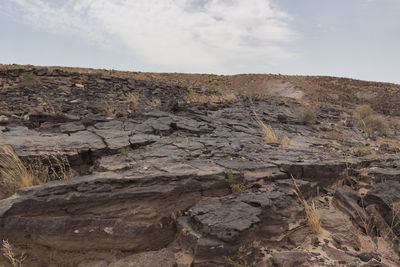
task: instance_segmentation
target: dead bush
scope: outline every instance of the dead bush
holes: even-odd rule
[[[364,119],[368,116],[372,115],[374,112],[374,110],[368,105],[363,105],[356,107],[356,108],[354,112],[354,116],[359,119]]]
[[[317,109],[308,104],[306,105],[305,105],[298,110],[296,118],[305,124],[314,124],[317,122],[317,118],[318,114]]]
[[[375,114],[368,116],[361,120],[360,124],[363,129],[370,137],[383,136],[387,135],[388,131],[388,125],[385,118],[381,115]]]
[[[356,108],[354,112],[354,116],[358,119],[357,127],[361,129],[371,137],[384,136],[388,134],[389,125],[385,117],[381,115],[374,113],[373,109],[368,105],[361,105]]]

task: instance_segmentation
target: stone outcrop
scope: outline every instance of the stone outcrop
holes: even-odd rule
[[[398,237],[400,233],[398,206],[400,202],[399,155],[396,146],[383,146],[376,140],[367,139],[365,134],[351,124],[342,123],[346,112],[339,107],[321,106],[316,124],[309,125],[301,121],[297,115],[301,104],[294,99],[238,97],[235,101],[187,102],[190,91],[180,86],[121,78],[37,69],[34,73],[40,81],[39,89],[17,85],[25,73],[22,69],[1,73],[3,88],[0,95],[0,101],[7,102],[0,113],[8,119],[0,120],[0,144],[12,146],[18,156],[26,162],[45,155],[65,156],[76,175],[72,178],[21,189],[15,194],[0,200],[0,235],[14,245],[17,252],[27,251],[27,266],[154,266],[244,266],[361,266],[366,263],[370,266],[395,266],[399,259]],[[307,226],[304,209],[296,190],[306,199],[313,199],[321,214],[322,230],[318,235],[312,234]],[[259,121],[271,126],[279,137],[287,137],[288,144],[267,142]],[[209,97],[220,96],[221,92],[195,90],[197,94]],[[104,99],[112,94],[114,106],[107,111]],[[359,155],[359,148],[367,148],[376,154]],[[138,103],[127,102],[128,95],[136,95]],[[393,252],[381,248],[382,244],[394,246]]]

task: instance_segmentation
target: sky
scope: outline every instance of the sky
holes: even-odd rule
[[[0,64],[28,64],[46,66],[71,66],[137,71],[230,74],[245,73],[274,73],[298,75],[323,75],[345,77],[367,80],[400,83],[400,0],[0,0]]]

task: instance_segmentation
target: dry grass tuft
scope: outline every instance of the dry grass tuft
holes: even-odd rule
[[[292,179],[296,189],[295,192],[296,195],[303,206],[305,210],[306,214],[306,220],[309,227],[312,233],[317,234],[320,232],[321,225],[320,212],[316,205],[314,201],[313,201],[309,204],[301,192],[294,178],[292,176]]]
[[[22,254],[18,256],[15,254],[11,245],[8,241],[9,240],[3,240],[1,249],[5,258],[7,258],[12,265],[14,267],[22,267],[22,264],[26,257],[25,253],[22,253]]]
[[[138,95],[132,93],[128,93],[126,100],[125,100],[128,105],[133,108],[136,108],[139,104],[139,99]]]
[[[280,136],[275,132],[271,126],[264,123],[258,116],[254,111],[254,113],[256,122],[259,124],[264,134],[264,140],[266,144],[277,145],[278,145],[282,147],[289,147],[290,145],[290,139],[285,135]]]
[[[5,145],[0,146],[0,177],[1,175],[0,186],[3,188],[9,193],[15,193],[19,188],[24,187],[28,187],[34,185],[35,178],[34,174],[30,168],[27,168],[15,153],[11,146]]]
[[[34,158],[25,164],[21,160],[16,154],[10,145],[0,145],[0,187],[5,189],[7,194],[14,194],[19,188],[28,187],[45,183],[55,180],[63,180],[68,179],[73,176],[73,172],[68,160],[65,156],[55,155],[46,155]]]
[[[60,155],[42,155],[44,156],[34,158],[29,162],[28,167],[32,172],[35,178],[35,185],[45,183],[56,180],[65,180],[70,178],[73,176],[73,172],[69,162],[66,156]]]
[[[273,143],[280,144],[278,136],[272,128],[271,126],[266,124],[260,120],[258,120],[259,125],[260,125],[265,136],[265,142],[268,143]]]

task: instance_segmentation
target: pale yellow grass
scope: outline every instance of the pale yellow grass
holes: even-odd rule
[[[0,183],[2,187],[8,191],[8,193],[14,193],[19,188],[24,187],[28,187],[34,185],[35,178],[32,169],[27,168],[13,150],[11,146],[6,145],[2,145],[0,148]]]
[[[303,206],[305,210],[306,216],[307,225],[308,225],[312,233],[317,234],[320,232],[321,228],[321,219],[320,212],[314,201],[313,201],[309,204],[302,194],[300,189],[295,181],[293,177],[292,178],[292,179],[296,189],[295,192],[296,195]]]
[[[3,253],[3,256],[11,263],[13,267],[22,267],[22,264],[26,257],[25,253],[22,253],[22,254],[18,256],[15,254],[13,249],[11,245],[8,241],[9,240],[3,240],[1,249]]]
[[[20,188],[46,183],[53,180],[63,180],[68,179],[73,176],[72,169],[67,158],[61,155],[45,155],[33,158],[25,164],[22,161],[15,152],[11,146],[7,145],[0,145],[0,188],[6,191],[5,193],[9,195],[15,193]]]

